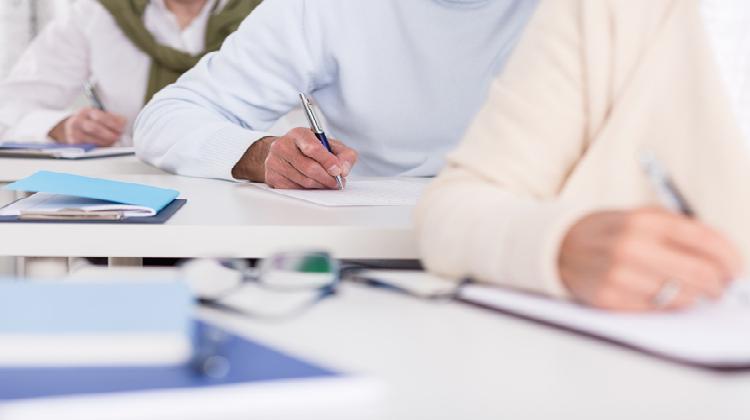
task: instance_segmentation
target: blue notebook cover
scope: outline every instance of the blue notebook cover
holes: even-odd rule
[[[16,401],[38,398],[145,391],[205,388],[218,386],[298,379],[319,379],[340,377],[341,375],[333,371],[285,354],[264,345],[227,333],[227,339],[221,343],[217,352],[228,359],[230,366],[228,375],[220,379],[213,379],[199,374],[190,366],[172,367],[112,368],[0,368],[0,401]],[[212,328],[202,323],[197,323],[197,329]]]
[[[71,145],[52,143],[35,143],[13,142],[0,142],[0,149],[29,150],[40,150],[63,149],[72,149],[70,148],[80,149],[86,152],[96,149],[97,146],[93,144],[79,144]]]
[[[193,305],[191,291],[185,283],[176,281],[141,282],[131,281],[93,282],[41,281],[15,281],[8,279],[0,279],[0,335],[27,334],[53,335],[84,334],[147,333],[179,332],[188,337],[192,325],[190,321]]]
[[[108,201],[117,203],[147,207],[159,212],[179,195],[178,191],[154,187],[140,184],[121,182],[81,176],[70,174],[45,171],[40,171],[28,177],[3,187],[8,190],[30,192],[40,192],[67,195]]]

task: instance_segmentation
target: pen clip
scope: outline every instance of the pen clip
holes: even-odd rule
[[[313,131],[317,134],[323,133],[322,125],[320,124],[316,114],[314,110],[313,105],[307,96],[303,93],[298,93],[304,110],[307,118],[311,127]]]

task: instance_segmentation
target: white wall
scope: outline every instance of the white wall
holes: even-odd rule
[[[69,6],[71,0],[0,0],[0,78],[6,74],[32,39],[49,21],[53,16],[65,12]]]
[[[66,12],[71,0],[0,0],[0,79],[4,77],[33,38],[49,21],[53,16]],[[0,256],[0,276],[13,274],[14,259]],[[0,206],[13,199],[13,195],[0,193]]]

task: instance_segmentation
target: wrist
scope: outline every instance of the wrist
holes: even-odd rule
[[[271,145],[278,137],[268,136],[260,139],[251,145],[232,169],[232,176],[236,179],[247,180],[253,182],[265,182],[265,161],[269,153]]]
[[[59,143],[66,143],[65,126],[67,119],[61,121],[56,125],[49,131],[48,136],[55,141]]]

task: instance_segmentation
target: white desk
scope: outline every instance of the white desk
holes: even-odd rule
[[[165,172],[139,161],[135,156],[73,160],[30,158],[18,158],[0,157],[0,184],[15,181],[26,177],[40,170],[73,173],[86,176],[92,176],[107,177],[117,175],[164,174]],[[28,270],[28,264],[39,266],[40,260],[26,261],[26,263],[16,262],[12,264],[8,260],[0,262],[0,273],[13,270],[10,265],[19,267],[26,265]],[[0,190],[0,205],[3,205],[17,197],[13,193]],[[52,264],[60,267],[51,271],[53,272],[63,270],[67,267],[63,260],[58,261],[46,261],[45,264]],[[35,252],[24,256],[36,256]],[[4,257],[12,254],[1,254]],[[20,238],[25,237],[21,235],[15,237]]]
[[[423,302],[384,291],[348,285],[339,295],[319,304],[306,314],[291,321],[266,323],[210,312],[202,312],[206,318],[295,354],[351,372],[368,373],[385,381],[389,389],[388,420],[524,419],[627,420],[640,419],[679,420],[745,420],[750,418],[750,373],[723,375],[678,366],[622,349],[459,304]],[[131,269],[113,277],[162,277],[175,275],[173,271],[135,271]],[[85,275],[101,278],[102,270]]]
[[[66,172],[89,176],[129,175],[152,174],[164,174],[164,172],[140,161],[134,156],[74,160],[0,157],[0,182],[12,182],[28,176],[39,170]]]
[[[130,258],[145,257],[185,257],[228,256],[254,258],[289,249],[325,249],[340,258],[355,259],[417,259],[418,255],[411,222],[412,208],[405,207],[326,208],[264,192],[250,185],[212,180],[188,178],[169,175],[144,175],[140,176],[109,176],[109,178],[176,189],[189,201],[166,225],[68,224],[0,224],[0,238],[14,238],[0,241],[0,256],[69,257],[73,256]]]

